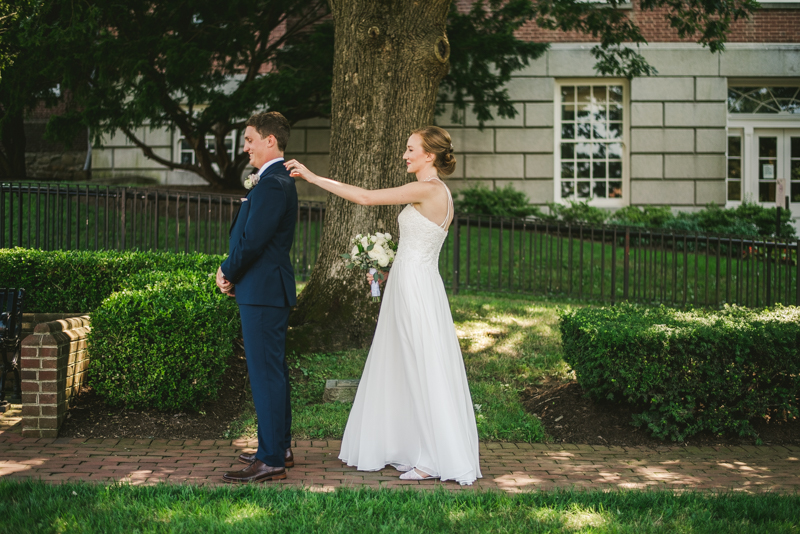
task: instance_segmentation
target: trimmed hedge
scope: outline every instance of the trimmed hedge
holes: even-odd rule
[[[215,273],[225,256],[200,254],[178,254],[162,252],[68,251],[47,251],[16,248],[12,249],[0,249],[0,287],[22,287],[26,289],[25,311],[47,313],[92,312],[100,306],[104,299],[122,288],[127,279],[141,272],[186,270],[207,273]]]
[[[608,308],[583,308],[562,312],[560,323],[565,360],[574,369],[579,383],[594,398],[623,399],[644,407],[644,411],[634,417],[634,425],[647,427],[655,436],[679,441],[705,430],[718,434],[732,432],[757,438],[750,420],[761,417],[797,417],[800,392],[800,309],[796,307],[779,307],[759,311],[730,306],[718,312],[681,311],[664,307],[650,309],[624,304]]]
[[[145,272],[120,282],[124,289],[106,298],[92,313],[92,327],[89,337],[89,350],[91,358],[90,385],[112,406],[123,406],[127,408],[154,408],[161,410],[197,409],[203,402],[216,396],[229,357],[233,351],[233,341],[241,331],[236,300],[219,293],[210,274],[182,270],[174,272]]]

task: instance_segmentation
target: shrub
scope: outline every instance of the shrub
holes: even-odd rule
[[[483,185],[479,185],[461,190],[458,194],[454,203],[456,212],[460,214],[466,214],[516,218],[542,215],[538,207],[531,205],[526,194],[513,188],[509,183],[505,188],[491,190]]]
[[[575,201],[570,201],[568,205],[565,205],[552,202],[547,203],[550,210],[550,214],[543,217],[546,220],[558,220],[568,223],[582,223],[586,224],[599,225],[604,223],[609,215],[607,211],[600,208],[594,207],[589,205],[588,201],[581,202]]]
[[[25,311],[46,313],[91,312],[101,305],[104,299],[122,288],[124,281],[141,272],[187,270],[214,274],[223,260],[224,256],[199,254],[180,254],[156,252],[76,251],[46,251],[15,248],[11,249],[0,249],[0,287],[22,287],[27,290]]]
[[[667,206],[641,208],[630,206],[618,210],[609,218],[612,224],[670,229],[692,233],[708,232],[744,236],[775,236],[776,208],[768,208],[752,203],[744,202],[736,208],[726,209],[711,203],[698,212],[679,212],[675,216]],[[795,238],[796,234],[791,222],[791,213],[787,210],[782,210],[781,215],[780,238]]]
[[[218,292],[211,275],[185,271],[143,273],[123,282],[124,289],[109,296],[92,314],[92,327],[88,340],[91,359],[90,384],[111,406],[123,406],[127,408],[155,408],[161,410],[197,409],[202,402],[215,397],[240,327],[238,311],[234,300]]]
[[[728,431],[744,436],[756,436],[750,421],[754,418],[782,415],[797,418],[800,389],[800,358],[797,353],[800,340],[800,309],[796,307],[780,307],[758,311],[729,306],[720,312],[680,311],[663,307],[648,309],[626,304],[608,308],[583,308],[562,313],[560,323],[565,360],[574,369],[579,383],[594,398],[623,399],[644,407],[643,412],[634,418],[634,424],[647,427],[655,436],[679,441],[704,430],[719,434]]]

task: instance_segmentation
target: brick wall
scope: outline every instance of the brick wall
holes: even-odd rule
[[[31,335],[23,340],[21,358],[23,437],[57,437],[58,431],[64,420],[69,403],[86,380],[89,361],[86,340],[90,327],[90,316],[83,316],[38,324]]]

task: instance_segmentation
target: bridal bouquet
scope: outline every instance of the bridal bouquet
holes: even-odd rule
[[[345,267],[350,268],[358,267],[363,270],[368,270],[375,278],[371,284],[372,301],[380,301],[380,290],[379,281],[385,279],[381,270],[388,270],[394,259],[397,248],[397,244],[392,239],[391,234],[378,232],[375,234],[357,235],[349,241],[353,247],[349,254],[342,254],[341,257],[350,261]]]

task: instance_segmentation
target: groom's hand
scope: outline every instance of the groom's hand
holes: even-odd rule
[[[224,275],[220,266],[216,274],[216,284],[222,293],[226,294],[230,296],[235,296],[234,288],[234,284],[227,280]]]

